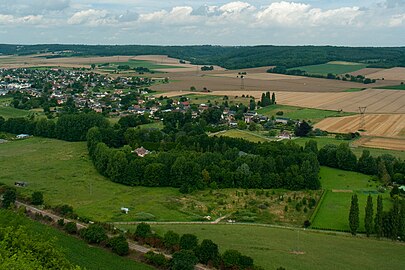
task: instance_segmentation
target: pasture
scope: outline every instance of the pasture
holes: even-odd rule
[[[296,70],[296,69],[305,71],[309,74],[323,75],[327,75],[328,73],[335,74],[344,74],[353,72],[366,68],[367,64],[349,62],[337,61],[332,61],[334,62],[329,62],[325,64],[314,65],[297,67],[295,68],[291,68],[291,70]]]
[[[152,229],[162,235],[168,230],[172,230],[180,234],[192,233],[198,236],[199,240],[210,239],[218,244],[221,252],[230,249],[235,249],[253,258],[256,264],[266,269],[276,269],[281,266],[287,269],[318,270],[327,269],[403,269],[405,265],[403,258],[403,244],[390,241],[354,237],[332,233],[328,234],[304,230],[276,228],[262,226],[229,224],[219,225],[171,225],[152,225]],[[135,226],[125,226],[126,229],[135,230]]]
[[[31,220],[23,216],[20,216],[13,212],[1,209],[0,210],[0,226],[4,228],[8,226],[24,226],[30,235],[35,235],[42,239],[46,240],[53,239],[55,245],[60,248],[70,262],[85,269],[91,270],[130,269],[148,270],[155,269],[147,265],[124,258],[114,254],[102,248],[90,246],[83,241],[75,237],[66,234],[52,227]]]
[[[33,111],[17,109],[13,107],[9,106],[2,106],[0,103],[0,116],[4,117],[5,119],[12,118],[21,117],[25,117],[29,115]]]
[[[312,223],[312,228],[327,229],[336,230],[349,231],[349,225],[348,218],[351,200],[351,196],[356,193],[359,199],[360,221],[359,232],[364,231],[364,223],[365,207],[368,194],[371,194],[373,198],[374,214],[376,210],[377,190],[379,183],[371,181],[371,177],[360,173],[340,170],[326,167],[322,167],[320,173],[320,177],[322,188],[326,190],[324,197],[317,213]],[[388,209],[391,205],[389,191],[382,194],[383,196],[383,203],[385,208]]]
[[[340,112],[341,111],[322,110],[309,108],[305,108],[293,106],[281,105],[277,104],[258,109],[257,112],[264,115],[268,117],[278,117],[277,112],[282,112],[283,114],[279,117],[286,117],[295,120],[304,120],[312,122],[310,123],[315,123],[320,121],[325,118],[332,117],[338,117],[352,115],[352,113]]]
[[[216,133],[210,134],[213,136],[224,136],[234,138],[241,138],[249,141],[256,142],[264,142],[271,141],[273,140],[265,136],[255,132],[248,131],[248,130],[231,129],[229,130],[223,131]]]

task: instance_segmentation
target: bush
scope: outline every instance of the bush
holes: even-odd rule
[[[42,205],[44,201],[43,199],[43,195],[42,192],[33,192],[31,198],[31,203],[34,205]]]
[[[139,224],[138,224],[135,232],[135,236],[136,240],[144,240],[144,239],[152,234],[152,231],[150,225],[145,223],[141,223]]]
[[[64,225],[64,230],[70,234],[76,234],[77,232],[77,226],[75,222],[69,222]]]
[[[172,259],[171,263],[172,267],[171,269],[176,270],[194,270],[194,266],[197,264],[198,260],[194,253],[195,252],[193,252],[189,250],[181,250],[181,251],[174,253]]]
[[[80,235],[83,239],[89,243],[95,243],[99,244],[100,243],[107,240],[108,238],[104,229],[101,225],[95,224],[91,224],[89,227],[80,231]]]
[[[66,216],[70,214],[73,214],[73,207],[68,205],[58,205],[60,206],[56,206],[54,210],[59,214],[63,216]]]
[[[171,251],[177,250],[179,249],[180,235],[172,231],[169,231],[165,233],[163,241],[166,248],[167,249]]]
[[[120,236],[114,237],[108,240],[107,245],[109,247],[111,247],[112,251],[120,256],[124,256],[129,254],[129,246],[127,241],[125,237],[121,235]]]
[[[16,197],[16,190],[12,188],[7,188],[4,193],[3,196],[2,204],[3,208],[9,208],[11,205],[15,203]]]
[[[147,262],[151,264],[160,267],[165,266],[169,263],[168,262],[164,255],[160,253],[156,253],[152,251],[150,251],[145,254],[144,253],[144,258],[145,258]]]
[[[57,222],[57,225],[61,227],[64,227],[65,223],[63,217],[61,220],[60,218]]]
[[[183,250],[194,250],[198,245],[198,237],[192,234],[185,234],[181,236],[179,244],[180,244],[180,249]]]

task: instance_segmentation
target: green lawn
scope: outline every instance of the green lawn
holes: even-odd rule
[[[266,142],[271,141],[271,139],[257,133],[246,130],[232,129],[231,130],[227,130],[223,132],[216,133],[215,135],[218,136],[225,136],[233,138],[241,138],[249,141],[256,142]]]
[[[357,71],[367,67],[367,65],[365,64],[348,62],[334,61],[336,62],[331,62],[324,64],[314,65],[304,66],[292,68],[290,69],[297,69],[305,71],[310,74],[312,74],[327,75],[328,73],[337,74],[344,74]]]
[[[181,68],[183,68],[180,63],[178,66],[173,66],[161,64],[156,64],[152,62],[143,60],[130,60],[126,62],[110,62],[108,66],[100,67],[98,68],[107,70],[112,69],[117,69],[118,66],[127,65],[131,68],[142,67],[147,68],[151,70],[162,69]]]
[[[371,194],[373,198],[375,211],[376,211],[376,202],[378,194],[377,189],[378,183],[371,181],[371,177],[360,173],[340,170],[326,167],[322,167],[320,173],[322,188],[326,190],[326,193],[321,206],[313,221],[312,227],[325,229],[342,230],[349,230],[349,225],[348,218],[352,195],[356,193],[359,199],[360,219],[360,224],[359,231],[364,231],[364,218],[366,202],[368,194]],[[379,194],[383,195],[384,206],[388,209],[391,205],[389,192],[385,192],[387,193]]]
[[[80,239],[70,236],[52,227],[44,225],[38,222],[33,221],[23,216],[20,216],[12,212],[0,209],[0,227],[15,226],[24,226],[28,230],[30,234],[38,235],[42,239],[46,240],[53,239],[56,246],[60,248],[65,254],[67,259],[72,263],[80,266],[84,269],[93,270],[126,269],[135,269],[144,270],[154,269],[153,267],[118,256],[101,248],[90,246]]]
[[[352,115],[355,113],[350,113],[335,111],[314,109],[310,108],[295,107],[295,106],[280,105],[276,104],[278,105],[273,105],[258,109],[257,112],[264,115],[268,117],[285,117],[290,118],[294,120],[303,120],[310,121],[313,123],[319,122],[325,118],[332,117],[347,116]],[[283,111],[283,115],[279,116],[275,114],[280,111]]]
[[[299,234],[297,230],[282,229],[265,227],[233,224],[235,225],[153,225],[152,229],[162,235],[165,231],[172,230],[180,234],[191,233],[196,234],[200,240],[211,239],[219,245],[221,253],[228,249],[235,249],[253,258],[256,264],[266,269],[274,270],[281,266],[290,269],[312,270],[323,269],[404,269],[405,265],[403,258],[404,246],[396,242],[345,236],[338,236],[301,230]],[[290,253],[297,249],[305,253],[300,255]],[[126,226],[133,231],[135,227]]]
[[[45,201],[49,204],[54,205],[66,203],[72,205],[79,215],[85,216],[100,221],[116,221],[135,220],[149,212],[157,220],[164,221],[195,220],[195,214],[182,212],[168,203],[181,195],[177,189],[171,188],[130,187],[114,183],[98,174],[88,157],[86,146],[85,142],[74,143],[42,138],[32,138],[21,140],[0,144],[0,182],[11,185],[16,181],[25,181],[29,183],[28,187],[19,190],[27,195],[34,191],[40,191],[44,192]],[[127,207],[131,210],[128,215],[121,214],[120,207]]]
[[[388,86],[378,87],[374,89],[385,89],[400,90],[405,90],[405,84],[401,84],[401,85],[392,86]]]
[[[28,116],[28,115],[33,112],[26,110],[16,109],[16,108],[8,106],[0,106],[0,116],[4,117],[6,119],[10,118],[23,117]]]

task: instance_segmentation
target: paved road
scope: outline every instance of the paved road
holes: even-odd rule
[[[78,228],[80,229],[87,228],[88,224],[79,223],[75,220],[70,220],[54,214],[48,211],[42,210],[27,204],[20,202],[16,201],[16,203],[15,203],[17,207],[24,207],[28,210],[34,213],[38,213],[42,215],[46,215],[52,218],[55,222],[61,219],[64,219],[65,223],[70,222],[76,222]],[[163,254],[167,259],[171,259],[172,257],[170,254],[166,254],[147,247],[142,246],[131,240],[127,239],[129,248],[131,250],[144,254],[150,251],[157,253]],[[196,270],[208,270],[211,269],[201,264],[197,264],[195,267]],[[221,221],[217,219],[219,221],[217,222]],[[111,235],[108,236],[111,237]]]

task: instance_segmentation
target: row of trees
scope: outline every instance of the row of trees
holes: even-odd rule
[[[270,92],[265,92],[267,93],[262,93],[261,100],[258,102],[258,106],[265,107],[271,105],[276,104],[276,97],[274,91],[271,96],[270,98]]]
[[[315,153],[294,144],[272,143],[257,144],[238,139],[209,137],[205,134],[196,136],[188,136],[177,134],[177,138],[172,142],[162,140],[157,136],[144,136],[143,143],[148,143],[149,150],[156,150],[157,152],[142,158],[131,151],[135,147],[139,146],[139,136],[132,136],[134,129],[128,129],[124,136],[128,145],[118,149],[110,148],[103,139],[103,129],[93,128],[88,131],[88,145],[89,153],[97,170],[103,175],[107,176],[113,181],[128,185],[157,186],[165,186],[178,187],[182,192],[186,192],[207,187],[234,188],[285,188],[294,190],[307,189],[317,189],[321,186],[318,177],[319,165]],[[157,131],[151,131],[153,135]]]
[[[393,207],[388,211],[383,211],[383,199],[380,194],[377,198],[377,209],[374,217],[373,199],[371,195],[368,195],[365,210],[364,227],[366,235],[376,234],[377,238],[384,237],[390,238],[394,240],[398,239],[405,242],[405,200],[396,197],[394,198]],[[359,207],[358,198],[355,193],[352,197],[349,215],[349,224],[351,233],[354,235],[358,232],[360,220],[359,215]]]
[[[45,137],[52,138],[56,138],[68,141],[86,141],[87,130],[94,126],[106,128],[109,126],[108,120],[99,114],[93,113],[86,114],[82,113],[80,114],[67,114],[59,117],[57,121],[52,120],[48,120],[44,118],[37,119],[31,118],[10,118],[6,120],[0,116],[0,131],[16,134],[21,134],[21,133]]]
[[[360,158],[358,160],[356,156],[352,151],[347,143],[343,143],[338,146],[330,144],[326,145],[318,151],[318,159],[321,165],[337,168],[350,171],[357,171],[369,175],[375,175],[387,185],[393,182],[400,184],[405,183],[405,162],[393,156],[386,154],[377,157],[373,157],[368,150],[364,150]]]
[[[159,267],[168,268],[175,270],[193,270],[196,263],[200,263],[220,269],[231,269],[235,270],[250,269],[259,269],[259,267],[255,266],[252,257],[246,256],[235,250],[226,250],[222,255],[220,253],[218,245],[211,240],[205,238],[200,244],[197,236],[190,234],[186,234],[180,235],[172,231],[167,231],[163,237],[157,234],[152,232],[150,225],[142,223],[137,226],[133,238],[141,243],[147,243],[153,247],[161,249],[173,254],[170,262],[165,259],[163,255],[159,254],[151,253],[146,254],[145,257],[149,262]]]

